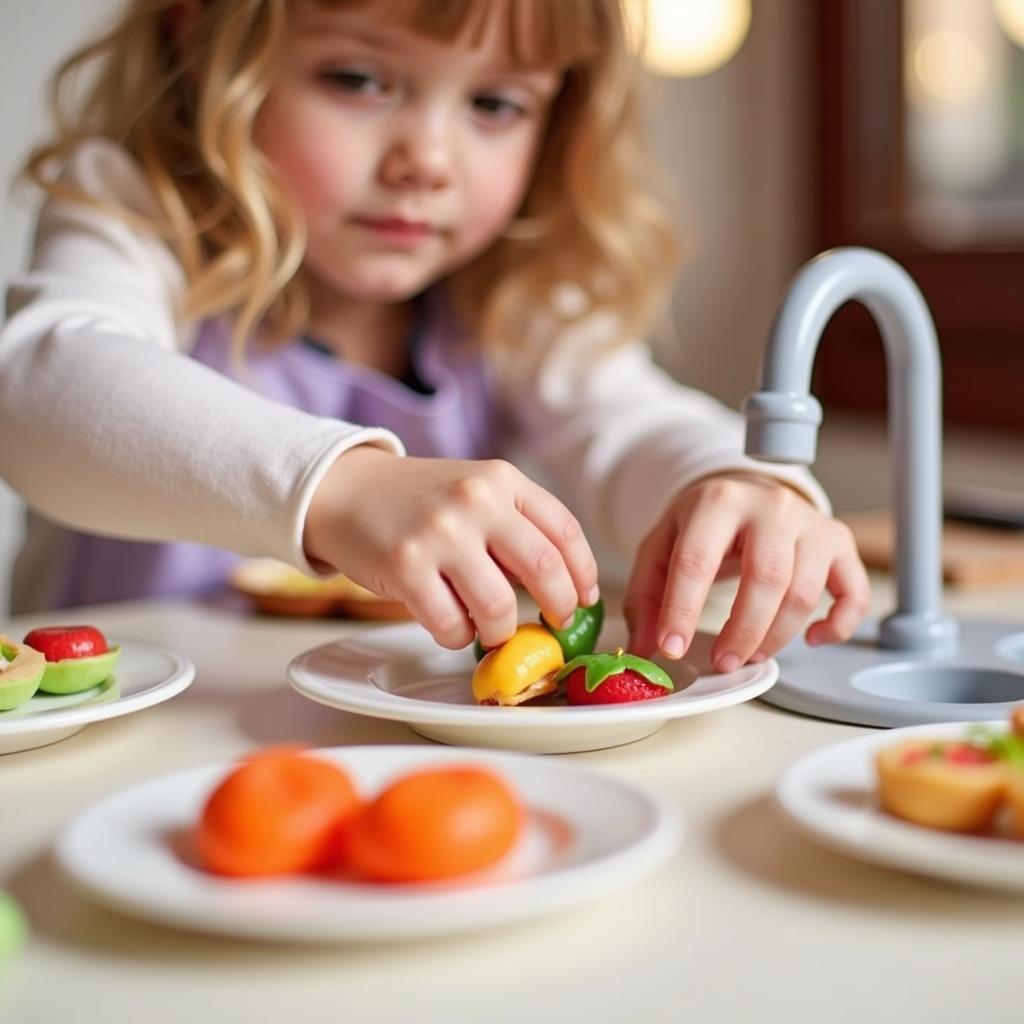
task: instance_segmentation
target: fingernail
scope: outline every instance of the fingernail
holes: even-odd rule
[[[764,662],[768,656],[762,651],[757,651],[749,659],[750,663],[757,664]]]
[[[670,634],[663,639],[659,645],[662,652],[666,657],[675,659],[679,658],[683,655],[685,648],[685,643],[683,638],[677,634]]]
[[[599,587],[595,584],[589,591],[586,596],[586,601],[585,603],[588,607],[596,604],[600,597]]]
[[[722,655],[718,661],[719,670],[723,673],[728,673],[733,671],[740,665],[740,658],[735,654],[730,652]]]
[[[559,630],[562,631],[569,629],[573,624],[575,620],[575,612],[562,622],[563,623],[559,626]]]

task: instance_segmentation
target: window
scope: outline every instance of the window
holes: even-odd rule
[[[1024,0],[818,0],[819,183],[818,216],[820,248],[856,244],[879,248],[903,264],[919,284],[935,318],[943,358],[945,422],[1024,430],[1024,52],[1013,39],[1015,10],[1024,26]],[[865,409],[885,407],[884,359],[876,328],[864,309],[852,305],[840,311],[829,328],[818,359],[815,389],[826,405]]]

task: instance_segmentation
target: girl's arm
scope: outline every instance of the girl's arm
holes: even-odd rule
[[[638,342],[600,353],[615,338],[616,322],[612,315],[599,312],[562,331],[554,343],[542,341],[546,324],[518,352],[498,357],[498,382],[507,412],[516,425],[516,439],[532,462],[537,461],[559,481],[569,502],[586,526],[619,550],[633,552],[676,495],[706,477],[732,472],[772,477],[799,491],[822,512],[830,512],[829,500],[817,481],[803,468],[758,462],[744,455],[742,417],[701,391],[683,386],[654,364],[648,347]]]
[[[32,268],[10,288],[10,319],[0,336],[0,473],[39,510],[61,523],[103,534],[139,539],[196,541],[248,554],[270,554],[299,567],[341,570],[378,593],[403,601],[444,646],[464,647],[477,633],[487,647],[504,642],[516,628],[516,597],[506,575],[516,575],[555,623],[568,620],[579,601],[596,600],[597,569],[585,539],[567,509],[507,463],[400,458],[400,441],[388,432],[311,416],[260,397],[186,356],[190,338],[174,314],[183,286],[181,270],[165,246],[108,213],[60,201],[46,204]],[[136,167],[110,144],[84,148],[70,170],[76,186],[144,211],[146,198]]]
[[[367,441],[401,454],[401,443],[390,433],[309,415],[263,398],[190,359],[191,333],[175,314],[184,285],[181,268],[165,243],[110,213],[75,202],[50,199],[41,213],[31,269],[14,280],[7,294],[8,319],[0,334],[0,475],[33,506],[57,522],[96,533],[148,540],[189,540],[224,547],[246,554],[268,554],[309,570],[303,548],[303,527],[311,495],[340,454]],[[153,209],[142,175],[128,156],[110,143],[83,144],[64,173],[69,186],[145,214]]]
[[[567,485],[575,511],[636,556],[624,603],[632,650],[646,656],[658,649],[667,657],[680,657],[690,645],[711,585],[718,575],[739,572],[740,584],[729,618],[712,648],[712,661],[722,671],[775,654],[801,628],[826,589],[835,599],[827,614],[806,631],[809,644],[847,640],[868,606],[868,579],[847,526],[831,518],[825,494],[805,470],[753,461],[742,454],[742,420],[705,395],[682,387],[654,366],[645,349],[637,345],[594,357],[616,327],[611,317],[594,316],[571,330],[548,355],[535,348],[533,358],[505,365],[505,395],[529,452]]]

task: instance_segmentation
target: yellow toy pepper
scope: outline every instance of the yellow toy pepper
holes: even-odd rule
[[[481,704],[515,705],[556,690],[555,674],[564,666],[564,657],[558,639],[546,628],[538,623],[527,623],[518,627],[515,633],[507,642],[488,652],[475,668],[472,681],[474,699]]]

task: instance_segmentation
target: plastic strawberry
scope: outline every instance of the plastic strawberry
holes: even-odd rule
[[[582,655],[571,660],[556,676],[556,682],[564,683],[567,702],[574,705],[589,704],[623,703],[662,697],[674,691],[674,683],[665,671],[649,660],[627,653],[620,647],[613,653]]]

